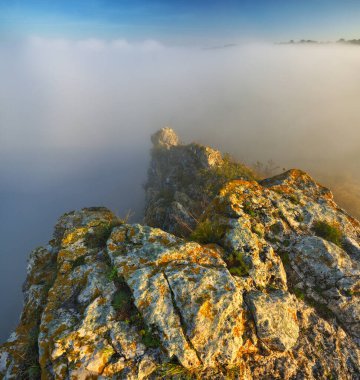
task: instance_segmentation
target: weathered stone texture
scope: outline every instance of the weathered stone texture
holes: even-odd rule
[[[104,208],[89,208],[68,213],[60,218],[49,246],[35,249],[30,255],[24,291],[24,307],[18,327],[6,343],[0,346],[0,379],[157,379],[162,378],[255,379],[359,379],[360,309],[360,223],[335,204],[331,192],[300,170],[292,170],[261,182],[243,177],[225,183],[211,198],[209,168],[214,168],[219,179],[219,170],[228,170],[232,176],[239,169],[213,149],[195,144],[181,145],[174,131],[165,128],[152,137],[154,147],[146,193],[145,221],[152,226],[126,224]]]

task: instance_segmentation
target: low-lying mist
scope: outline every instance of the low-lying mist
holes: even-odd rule
[[[1,247],[0,262],[0,299],[1,305],[0,340],[5,340],[10,330],[16,325],[22,302],[21,285],[25,277],[26,259],[31,249],[48,241],[57,218],[66,211],[87,206],[105,205],[123,216],[130,208],[135,213],[134,220],[142,220],[143,184],[146,178],[151,133],[166,125],[171,125],[185,142],[196,141],[214,146],[249,164],[270,159],[282,168],[300,167],[332,187],[350,213],[360,216],[359,195],[360,171],[360,111],[360,47],[331,45],[311,46],[268,45],[256,44],[217,49],[166,47],[153,40],[131,44],[123,40],[108,41],[96,40],[79,41],[30,38],[22,43],[0,43],[0,171],[1,175],[0,204]]]

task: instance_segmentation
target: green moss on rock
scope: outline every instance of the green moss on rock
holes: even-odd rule
[[[332,224],[325,221],[316,221],[313,226],[313,230],[318,237],[320,237],[337,245],[342,248],[342,243],[343,235],[340,229],[336,224]]]

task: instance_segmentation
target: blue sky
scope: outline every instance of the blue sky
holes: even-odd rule
[[[248,39],[277,41],[282,40],[308,38],[327,40],[335,40],[341,37],[348,38],[360,38],[360,1],[354,0],[247,0],[243,1],[225,0],[193,0],[189,1],[165,0],[152,1],[148,0],[70,0],[0,0],[0,37],[20,37],[28,35],[39,35],[49,37],[84,38],[126,38],[131,40],[151,38],[170,43],[215,42],[236,42]]]

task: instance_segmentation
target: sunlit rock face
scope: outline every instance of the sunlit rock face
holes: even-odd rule
[[[170,148],[178,145],[180,141],[175,131],[168,127],[166,127],[161,129],[151,136],[151,140],[153,144],[155,149],[160,148],[170,149]]]
[[[243,344],[242,335],[245,325],[242,294],[243,290],[236,282],[227,269],[222,257],[222,251],[217,247],[203,246],[193,242],[186,242],[160,230],[147,227],[125,225],[115,229],[110,237],[108,248],[112,261],[131,289],[135,299],[135,304],[148,323],[154,327],[169,355],[176,356],[184,367],[195,368],[200,366],[213,367],[222,364],[232,364],[238,361],[237,355]]]
[[[24,292],[24,307],[18,327],[0,350],[0,378],[9,379],[180,379],[193,378],[216,379],[360,379],[359,332],[359,258],[360,224],[335,205],[330,191],[318,184],[304,172],[293,170],[263,181],[255,181],[253,173],[240,164],[233,164],[210,148],[194,144],[181,145],[174,131],[164,128],[152,137],[154,146],[146,194],[146,220],[151,226],[125,223],[105,208],[89,208],[64,214],[55,227],[54,237],[46,247],[37,248],[30,254]],[[166,200],[164,190],[171,190],[173,198]]]
[[[360,264],[357,250],[360,234],[360,223],[335,205],[330,191],[318,184],[305,173],[298,170],[291,170],[281,175],[261,182],[261,183],[238,180],[228,183],[221,191],[207,211],[204,217],[209,219],[211,223],[223,223],[225,232],[218,243],[229,252],[234,251],[239,252],[250,267],[249,273],[257,286],[268,286],[275,280],[280,283],[277,257],[283,262],[288,276],[287,286],[294,293],[306,299],[323,315],[335,318],[352,337],[356,343],[360,343]]]

